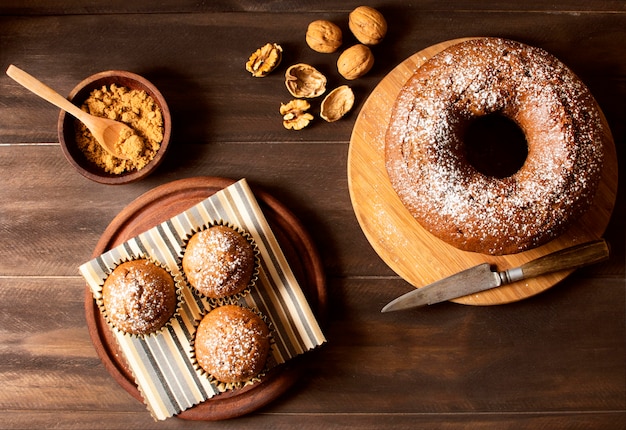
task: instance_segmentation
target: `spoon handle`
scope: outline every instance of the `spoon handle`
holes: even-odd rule
[[[83,122],[87,124],[90,122],[89,115],[55,91],[26,72],[11,64],[6,71],[7,75],[32,92],[42,98],[69,113]]]

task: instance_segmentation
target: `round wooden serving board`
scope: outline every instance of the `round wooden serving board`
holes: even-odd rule
[[[426,60],[446,48],[467,39],[457,39],[436,44],[413,55],[401,63],[383,79],[368,98],[358,116],[351,137],[348,159],[348,177],[351,200],[358,222],[371,245],[388,266],[409,283],[418,288],[484,262],[494,265],[500,270],[516,267],[528,261],[558,250],[602,236],[607,226],[615,203],[618,177],[617,170],[617,158],[613,140],[605,118],[605,162],[602,179],[593,207],[562,236],[538,248],[517,254],[502,256],[492,256],[462,251],[447,244],[427,232],[411,215],[403,205],[393,189],[387,175],[384,155],[385,135],[395,100],[402,86]],[[547,275],[456,299],[455,302],[472,305],[489,305],[509,303],[532,296],[549,288],[572,272],[568,271]]]
[[[196,177],[179,180],[162,185],[142,195],[125,208],[111,222],[101,237],[93,253],[95,257],[139,234],[173,217],[235,182],[231,179],[211,177]],[[322,263],[313,242],[297,218],[279,202],[268,194],[251,187],[295,275],[320,323],[324,321],[326,309],[326,289]],[[232,418],[249,413],[269,403],[281,395],[297,381],[304,364],[305,356],[298,356],[286,363],[275,367],[257,383],[244,388],[223,393],[178,414],[177,417],[192,420],[218,420]],[[143,402],[142,397],[112,333],[101,314],[90,290],[86,286],[85,297],[86,318],[91,339],[99,356],[105,367],[117,382],[136,399]]]

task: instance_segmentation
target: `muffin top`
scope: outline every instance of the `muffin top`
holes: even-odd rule
[[[253,275],[255,263],[254,250],[252,244],[238,232],[228,226],[216,225],[194,234],[189,240],[184,253],[182,263],[185,274],[190,284],[201,293],[210,298],[222,298],[239,293],[246,289]]]
[[[175,311],[177,303],[175,283],[171,276],[165,269],[145,259],[127,261],[117,266],[105,281],[102,289],[103,303],[110,322],[117,328],[124,332],[139,335],[149,334],[158,330],[171,318]]]
[[[256,376],[264,369],[270,349],[270,332],[267,325],[260,316],[250,309],[234,305],[224,305],[216,308],[203,317],[198,327],[194,344],[196,359],[201,368],[218,381],[226,383],[233,383],[244,382]]]

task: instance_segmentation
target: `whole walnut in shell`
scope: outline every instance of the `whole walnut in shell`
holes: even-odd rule
[[[325,76],[312,66],[302,63],[301,63],[290,66],[285,73],[285,84],[288,90],[294,97],[303,98],[312,98],[320,96],[325,92],[327,80]]]
[[[342,44],[342,30],[335,24],[326,20],[317,20],[310,23],[307,29],[306,36],[306,42],[312,50],[322,53],[331,53],[336,51]]]
[[[337,67],[339,72],[345,79],[352,80],[356,79],[366,74],[372,67],[374,63],[374,57],[370,49],[366,46],[362,44],[357,44],[345,50],[339,57],[337,63]]]
[[[379,43],[384,37],[387,31],[387,22],[381,13],[377,10],[368,6],[360,6],[353,10],[349,15],[349,27],[352,32],[359,42],[368,45],[374,45]]]

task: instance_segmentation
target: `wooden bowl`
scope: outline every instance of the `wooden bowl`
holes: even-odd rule
[[[89,96],[92,91],[113,84],[131,89],[143,90],[152,97],[160,108],[163,116],[164,133],[160,148],[152,160],[147,165],[140,169],[119,174],[114,174],[106,172],[101,168],[90,162],[77,146],[75,132],[78,120],[64,111],[60,112],[58,123],[58,135],[60,144],[66,158],[77,170],[81,174],[85,177],[99,183],[115,185],[124,184],[137,181],[149,175],[159,166],[168,148],[171,132],[171,118],[169,109],[163,96],[155,86],[144,78],[136,74],[125,71],[112,70],[98,73],[91,76],[82,81],[70,92],[68,99],[77,106],[81,106]]]

